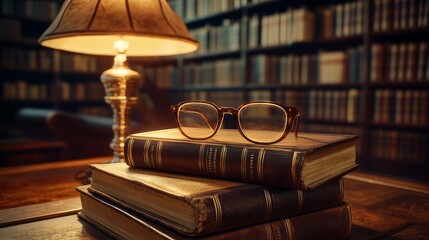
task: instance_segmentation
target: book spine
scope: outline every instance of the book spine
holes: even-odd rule
[[[261,185],[247,185],[234,188],[226,189],[211,193],[203,193],[200,195],[188,196],[189,202],[195,209],[198,220],[195,234],[199,235],[221,231],[279,219],[336,206],[337,206],[343,201],[344,191],[342,179],[328,183],[312,191],[290,190],[268,187]]]
[[[209,240],[214,239],[218,240],[241,239],[274,239],[278,240],[289,239],[347,239],[351,233],[352,220],[350,207],[347,205],[340,206],[320,211],[310,214],[303,215],[290,218],[252,226],[251,227],[243,228],[215,235],[213,237],[203,238]]]
[[[162,170],[180,173],[241,181],[255,183],[260,183],[279,187],[304,189],[303,183],[301,177],[301,170],[305,153],[279,149],[268,149],[261,147],[231,146],[219,144],[209,144],[151,139],[136,138],[129,136],[125,142],[125,161],[129,166],[142,168]]]

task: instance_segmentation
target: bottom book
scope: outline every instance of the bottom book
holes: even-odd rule
[[[343,203],[342,205],[288,218],[236,229],[205,236],[203,239],[235,239],[323,239],[345,239],[349,237],[352,225],[350,208],[347,203]],[[101,230],[119,239],[196,239],[191,237],[180,234],[170,229],[160,225],[150,220],[139,214],[124,208],[102,197],[93,194],[88,191],[88,185],[77,187],[81,195],[82,209],[79,213],[80,217]]]

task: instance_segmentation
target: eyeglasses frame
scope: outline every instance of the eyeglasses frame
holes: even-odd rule
[[[226,114],[231,114],[232,115],[238,131],[245,139],[253,143],[262,144],[273,144],[282,141],[288,134],[292,128],[294,122],[296,124],[295,129],[295,137],[298,137],[299,128],[300,124],[300,115],[298,107],[291,107],[278,103],[270,101],[252,101],[241,104],[238,108],[230,107],[219,107],[215,104],[211,102],[205,101],[184,101],[170,107],[171,112],[173,113],[175,118],[176,124],[180,132],[185,136],[190,139],[199,140],[205,140],[210,138],[214,136],[219,130],[223,123],[225,113]],[[286,126],[281,137],[274,141],[268,142],[263,142],[255,141],[249,138],[243,133],[241,125],[239,120],[238,115],[240,111],[244,107],[256,103],[262,103],[271,104],[277,106],[281,108],[285,111],[287,118]],[[214,131],[209,137],[199,138],[188,136],[182,129],[179,122],[179,110],[181,106],[189,103],[202,103],[210,105],[217,109],[217,125],[213,126],[205,115],[197,110],[194,110],[201,114],[205,120]]]

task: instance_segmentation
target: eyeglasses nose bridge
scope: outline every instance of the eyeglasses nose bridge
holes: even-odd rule
[[[236,109],[232,107],[222,107],[221,109],[220,107],[219,113],[220,111],[221,115],[228,114],[234,115],[236,116],[238,112],[237,109]]]

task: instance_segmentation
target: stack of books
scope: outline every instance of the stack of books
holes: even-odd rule
[[[213,138],[206,140],[190,140],[181,135],[178,129],[167,129],[156,131],[133,134],[126,139],[125,148],[126,163],[92,164],[92,184],[78,187],[81,194],[82,210],[78,216],[117,238],[126,239],[320,239],[344,239],[350,235],[352,225],[350,207],[343,201],[344,191],[342,177],[356,168],[356,147],[357,135],[344,135],[300,133],[297,138],[292,134],[279,143],[268,145],[249,144],[235,129],[221,129]]]

